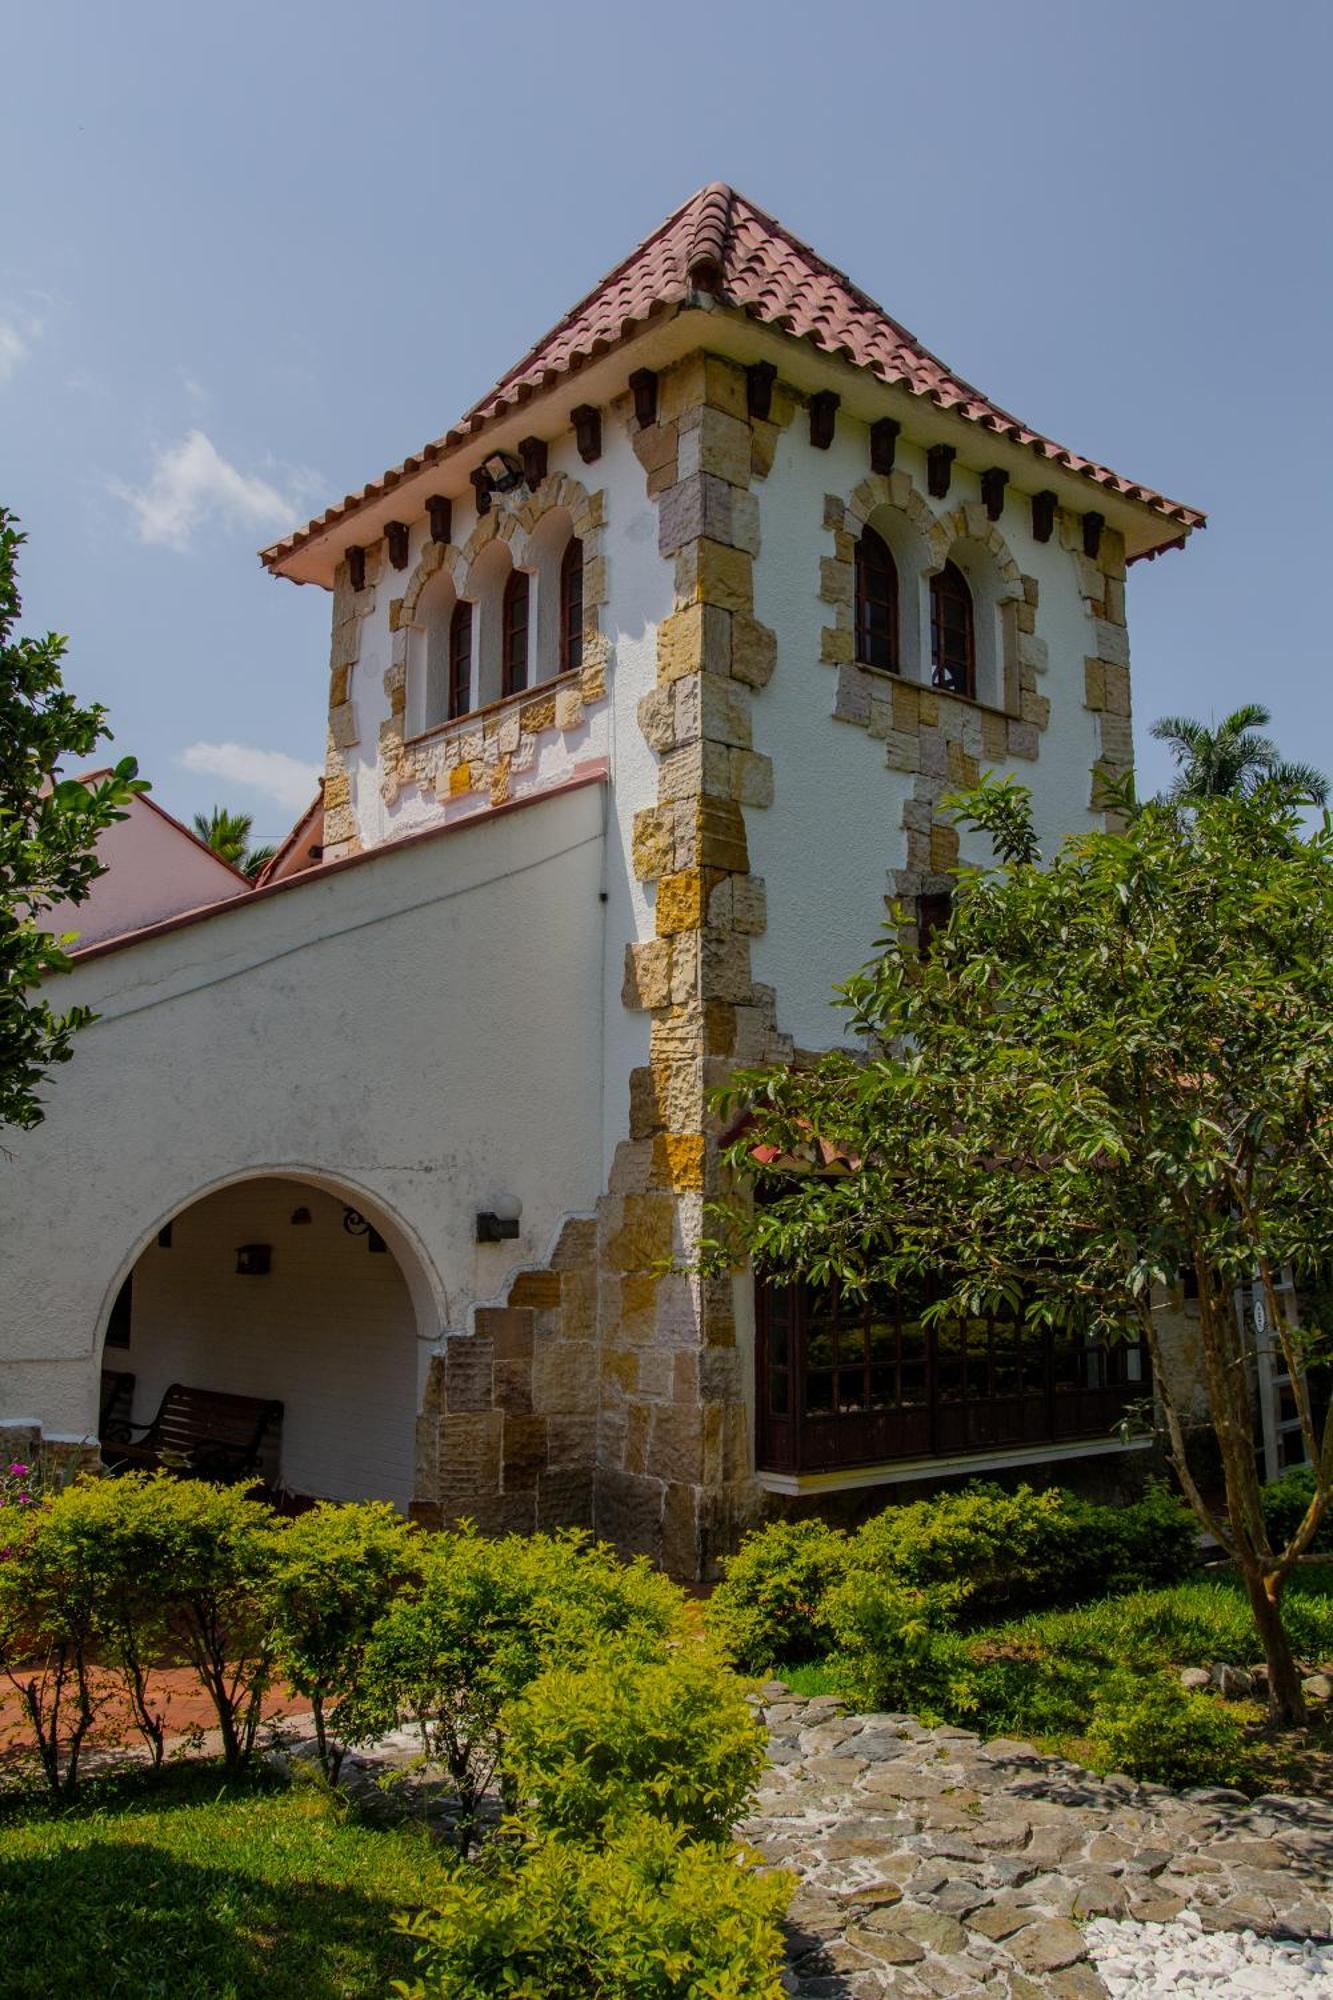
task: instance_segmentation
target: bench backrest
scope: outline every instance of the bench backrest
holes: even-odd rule
[[[205,1442],[215,1442],[256,1451],[269,1425],[280,1421],[283,1410],[282,1402],[201,1389],[177,1383],[168,1387],[147,1438],[159,1450],[187,1450]]]

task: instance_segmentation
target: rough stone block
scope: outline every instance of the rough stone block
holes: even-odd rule
[[[766,686],[776,666],[777,651],[777,636],[770,628],[744,613],[736,613],[731,617],[729,670],[733,678],[755,688]]]
[[[506,1413],[502,1438],[502,1474],[504,1490],[508,1492],[535,1490],[538,1475],[547,1463],[547,1422],[544,1416]]]
[[[474,1339],[486,1343],[496,1357],[508,1360],[530,1358],[533,1347],[533,1317],[531,1311],[519,1309],[512,1304],[505,1307],[479,1307],[474,1315],[475,1331]]]
[[[744,819],[739,805],[731,797],[699,798],[694,806],[694,842],[697,861],[700,867],[742,873],[749,872],[749,858]],[[733,753],[753,757],[756,753]],[[730,790],[730,765],[727,770]]]
[[[748,488],[750,482],[752,441],[748,421],[724,409],[706,407],[700,412],[698,424],[682,431],[679,442],[678,459],[682,476],[697,472],[713,475],[733,487]]]
[[[656,906],[656,921],[659,934],[665,936],[684,931],[698,929],[704,921],[707,895],[710,883],[704,872],[698,869],[691,869],[664,876],[658,884]]]
[[[730,752],[729,769],[729,788],[733,797],[739,804],[763,808],[771,806],[774,798],[774,776],[772,760],[766,754],[744,749],[735,749]]]
[[[710,931],[701,933],[700,997],[706,1000],[729,1000],[742,1003],[749,1001],[752,984],[748,938],[738,933]]]
[[[665,1132],[657,1135],[653,1142],[653,1181],[657,1185],[679,1190],[698,1191],[704,1187],[706,1159],[706,1142],[702,1134],[684,1134]]]
[[[1009,755],[1034,761],[1039,757],[1040,743],[1039,731],[1032,724],[1010,718],[1007,730]]]
[[[823,556],[820,561],[820,599],[829,604],[851,606],[854,598],[854,580],[852,563],[835,557]]]
[[[494,1363],[494,1403],[497,1408],[517,1414],[526,1414],[532,1411],[532,1364],[530,1359],[501,1359],[497,1357]]]
[[[622,989],[622,1003],[630,1009],[651,1009],[669,1005],[671,996],[672,952],[670,939],[661,938],[631,943],[626,949],[625,976]]]
[[[482,1335],[458,1335],[448,1341],[445,1359],[445,1386],[446,1406],[450,1415],[491,1410],[493,1403],[493,1372],[494,1350],[491,1342]]]
[[[650,1474],[667,1482],[696,1484],[702,1476],[703,1441],[703,1419],[700,1407],[671,1403],[653,1409],[646,1468]],[[678,1355],[673,1359],[677,1363],[682,1357]]]
[[[1129,670],[1125,665],[1108,662],[1102,662],[1105,693],[1105,708],[1112,716],[1127,717],[1131,714],[1131,687]]]
[[[532,1397],[534,1409],[540,1413],[570,1416],[591,1416],[597,1409],[597,1383],[595,1373],[589,1366],[587,1343],[540,1338],[534,1351]]]
[[[717,541],[702,538],[685,546],[677,556],[675,578],[677,594],[683,604],[698,603],[710,604],[732,612],[753,613],[753,567],[750,555]]]

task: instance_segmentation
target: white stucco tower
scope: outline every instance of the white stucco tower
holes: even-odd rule
[[[331,591],[332,632],[321,860],[238,900],[90,948],[69,985],[100,1012],[40,1127],[0,1166],[0,1409],[66,1438],[92,1434],[111,1307],[138,1270],[123,1371],[142,1420],[166,1379],[256,1384],[285,1403],[282,1480],[300,1490],[388,1492],[431,1522],[468,1515],[490,1529],[582,1522],[687,1574],[702,1574],[748,1518],[783,1497],[1089,1454],[1124,1380],[1064,1384],[1052,1357],[1040,1388],[947,1390],[921,1330],[893,1321],[893,1387],[862,1330],[826,1331],[792,1301],[757,1300],[750,1277],[705,1282],[692,1271],[719,1162],[707,1092],[735,1065],[833,1041],[832,985],[867,959],[894,898],[906,923],[935,922],[961,852],[943,797],[989,768],[1022,776],[1048,838],[1100,820],[1099,780],[1132,762],[1126,565],[1187,538],[1203,517],[1041,438],[961,382],[841,274],[733,190],[714,185],[693,198],[588,295],[453,431],[263,555],[275,575]],[[237,1276],[231,1240],[243,1223],[272,1247],[270,1278]],[[361,1223],[393,1262],[396,1283],[365,1287]],[[256,1285],[291,1281],[282,1309],[255,1316]],[[212,1200],[214,1229],[188,1221]]]

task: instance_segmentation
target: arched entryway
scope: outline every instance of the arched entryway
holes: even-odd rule
[[[264,1440],[262,1470],[265,1483],[296,1500],[385,1498],[405,1510],[413,1497],[414,1445],[422,1339],[420,1316],[430,1291],[387,1218],[372,1219],[355,1195],[276,1173],[221,1186],[180,1209],[144,1246],[111,1302],[101,1344],[103,1403],[112,1390],[137,1426],[151,1422],[169,1385],[281,1403],[281,1420]]]

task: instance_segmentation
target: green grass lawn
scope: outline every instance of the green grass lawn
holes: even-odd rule
[[[77,1806],[63,1811],[48,1807],[32,1788],[0,1799],[0,1997],[10,2000],[245,2000],[331,2000],[386,1993],[391,1979],[408,1975],[413,1950],[392,1928],[393,1913],[430,1903],[444,1867],[421,1827],[370,1828],[342,1818],[315,1789],[261,1781],[227,1789],[215,1766],[170,1769],[155,1788],[139,1777],[90,1779]]]

